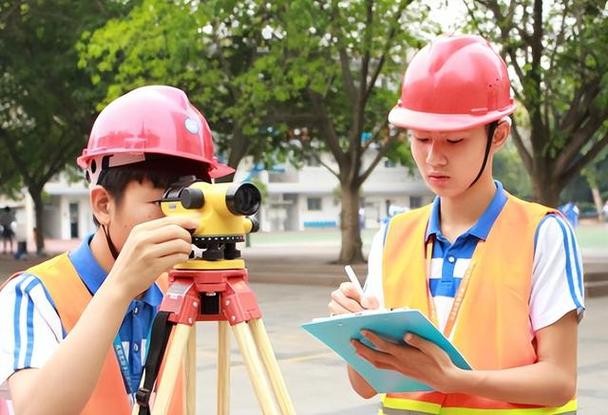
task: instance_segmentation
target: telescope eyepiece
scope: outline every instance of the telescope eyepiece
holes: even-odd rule
[[[236,215],[242,215],[247,216],[252,215],[258,211],[261,201],[261,195],[257,187],[250,183],[243,183],[237,186],[231,186],[226,193],[225,199],[226,205],[231,212]]]
[[[180,200],[182,204],[185,209],[199,209],[203,207],[205,202],[204,194],[200,189],[192,188],[184,188],[180,193]]]

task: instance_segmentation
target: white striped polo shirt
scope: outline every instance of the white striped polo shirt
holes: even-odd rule
[[[65,337],[65,333],[53,302],[40,280],[34,275],[24,273],[10,281],[0,292],[0,359],[0,399],[7,394],[7,379],[16,371],[27,368],[41,368],[51,356]],[[136,389],[141,378],[147,350],[147,341],[152,323],[163,296],[159,288],[154,285],[143,293],[140,299],[131,302],[121,325],[117,336],[127,361],[128,367],[124,367],[122,371],[127,371],[132,384],[131,389]],[[100,287],[107,275],[95,259],[89,246],[91,235],[83,241],[81,245],[69,254],[70,259],[80,277],[90,292],[94,294]]]

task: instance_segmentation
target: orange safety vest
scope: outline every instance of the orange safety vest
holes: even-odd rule
[[[68,256],[64,253],[31,268],[26,272],[39,278],[52,298],[65,331],[69,333],[76,324],[92,297],[85,285],[79,276]],[[80,414],[87,415],[103,415],[107,414],[126,415],[131,414],[131,404],[123,379],[114,349],[110,345],[97,383],[91,397]],[[185,382],[185,372],[182,370],[177,382],[168,414],[184,414],[185,390],[183,386]],[[164,293],[167,287],[167,279],[165,275],[156,282]]]
[[[485,241],[479,241],[456,296],[444,333],[461,352],[475,370],[503,369],[533,364],[538,361],[529,314],[529,304],[534,256],[534,235],[541,219],[555,210],[536,204],[529,203],[508,195],[507,202],[495,222]],[[383,289],[386,308],[406,307],[419,309],[437,325],[433,301],[428,286],[428,275],[432,253],[432,243],[424,241],[431,210],[431,205],[393,217],[389,225],[383,253]],[[388,393],[382,397],[381,414],[430,414],[453,415],[484,414],[518,415],[551,414],[576,414],[577,404],[574,398],[564,406],[552,408],[503,402],[465,394],[446,394],[438,392],[417,392],[413,393]]]

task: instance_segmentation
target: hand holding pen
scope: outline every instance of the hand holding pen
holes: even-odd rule
[[[343,282],[338,289],[334,290],[331,294],[331,300],[328,305],[330,315],[359,312],[360,311],[379,308],[379,304],[378,299],[374,296],[365,294],[357,276],[350,265],[346,265],[345,270],[349,280],[348,282]]]

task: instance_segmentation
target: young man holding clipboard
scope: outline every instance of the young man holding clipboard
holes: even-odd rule
[[[581,258],[572,229],[555,209],[523,201],[508,194],[492,176],[492,157],[506,143],[511,127],[510,115],[515,110],[505,63],[485,40],[477,36],[451,36],[437,39],[418,52],[404,75],[401,99],[388,116],[392,125],[409,130],[412,153],[421,175],[437,197],[431,205],[395,216],[375,238],[370,252],[368,280],[363,295],[350,283],[344,283],[333,293],[329,308],[331,314],[352,313],[365,309],[406,307],[420,309],[446,335],[470,363],[474,370],[463,370],[456,367],[441,349],[419,337],[407,333],[401,344],[395,344],[369,332],[362,333],[375,347],[370,348],[357,341],[352,344],[359,355],[377,367],[397,371],[432,387],[434,392],[388,393],[382,398],[382,414],[576,414],[577,326],[584,310]],[[356,372],[349,367],[349,377],[355,391],[365,398],[378,393]]]

